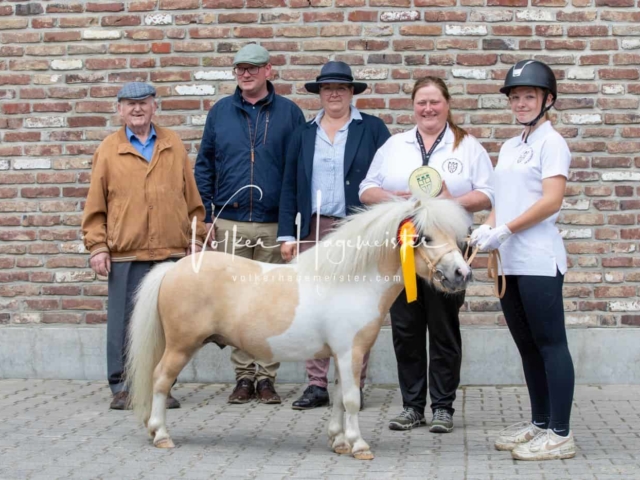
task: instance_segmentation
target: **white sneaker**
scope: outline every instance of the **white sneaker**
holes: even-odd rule
[[[521,444],[531,441],[538,433],[546,431],[529,422],[519,422],[503,429],[499,434],[494,444],[496,449],[502,451],[510,451],[520,444]]]
[[[518,446],[512,450],[512,458],[520,460],[530,460],[535,461],[557,459],[567,459],[576,456],[576,449],[573,434],[571,431],[567,437],[563,437],[556,434],[550,429],[540,432],[533,440]]]

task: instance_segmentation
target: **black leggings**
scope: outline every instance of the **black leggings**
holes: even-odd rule
[[[574,389],[574,369],[567,342],[562,292],[563,275],[558,272],[555,277],[506,275],[506,292],[501,304],[510,331],[522,358],[524,373],[530,397],[533,423],[543,428],[549,428],[559,435],[568,435],[570,427],[570,418]]]

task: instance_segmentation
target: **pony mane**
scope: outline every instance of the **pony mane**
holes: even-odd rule
[[[298,261],[301,272],[317,275],[357,275],[364,274],[366,269],[381,260],[385,260],[387,255],[393,254],[399,226],[402,221],[408,218],[413,220],[419,232],[423,232],[437,229],[447,233],[460,244],[467,235],[470,224],[469,216],[461,206],[452,200],[421,198],[419,203],[413,200],[394,199],[371,206],[357,209],[355,213],[340,221],[335,230],[326,236],[314,247],[301,254]],[[316,252],[318,256],[318,265],[316,269]]]

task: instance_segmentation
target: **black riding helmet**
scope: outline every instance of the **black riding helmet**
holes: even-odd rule
[[[544,63],[536,60],[523,60],[516,63],[509,71],[505,79],[504,85],[499,91],[508,96],[512,88],[522,86],[543,88],[544,94],[541,111],[539,115],[534,120],[522,125],[527,126],[535,125],[553,105],[557,98],[557,84],[555,76],[550,67]],[[553,102],[547,108],[546,103],[549,95],[553,97]]]

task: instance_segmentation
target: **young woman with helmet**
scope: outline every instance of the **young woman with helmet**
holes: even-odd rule
[[[508,96],[511,109],[518,123],[524,126],[522,134],[509,140],[502,146],[494,175],[494,207],[486,223],[473,232],[470,243],[484,251],[499,250],[506,279],[506,292],[501,302],[507,324],[520,353],[531,403],[532,421],[512,425],[501,432],[494,446],[499,450],[510,450],[514,459],[527,460],[563,459],[575,456],[575,444],[569,424],[574,390],[574,369],[567,342],[562,293],[563,279],[567,269],[566,254],[561,236],[555,225],[562,203],[572,155],[563,137],[553,128],[547,113],[557,99],[556,77],[547,65],[536,60],[523,60],[511,68],[500,91]]]

